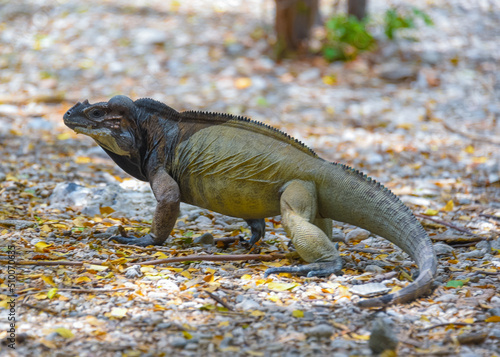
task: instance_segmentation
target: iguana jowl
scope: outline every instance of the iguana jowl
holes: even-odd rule
[[[420,270],[418,279],[394,294],[360,301],[359,306],[379,306],[410,301],[428,291],[436,271],[436,258],[431,242],[423,228],[408,208],[390,191],[362,173],[344,165],[325,161],[304,145],[284,133],[264,124],[233,115],[189,111],[178,112],[162,103],[149,99],[132,100],[124,96],[116,96],[107,102],[91,104],[87,101],[75,105],[64,116],[64,123],[75,131],[92,137],[123,170],[140,180],[148,181],[158,203],[154,215],[151,234],[141,237],[114,237],[118,242],[143,246],[164,244],[175,224],[181,201],[227,215],[245,219],[252,229],[251,245],[264,235],[264,218],[281,214],[283,225],[298,253],[309,264],[296,267],[284,267],[267,269],[266,274],[281,272],[305,273],[309,276],[322,276],[341,271],[342,261],[332,239],[332,219],[355,225],[387,239],[401,248],[415,260]]]

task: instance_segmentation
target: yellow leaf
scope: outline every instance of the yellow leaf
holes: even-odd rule
[[[300,284],[294,283],[287,283],[269,282],[271,283],[267,284],[268,288],[275,291],[283,291],[290,290],[298,286]]]
[[[43,253],[48,251],[48,247],[52,246],[52,244],[48,244],[44,242],[39,242],[35,244],[35,252],[38,252]]]
[[[187,340],[192,339],[193,335],[186,331],[182,331],[184,338],[189,339]]]
[[[268,296],[267,299],[276,303],[281,303],[281,301],[278,296],[274,295],[270,295],[272,296]]]
[[[217,271],[214,269],[210,268],[206,268],[205,271],[210,274],[213,274]]]
[[[485,318],[485,322],[500,322],[500,316],[495,316],[497,315],[493,316],[492,316],[486,319]]]
[[[72,134],[68,132],[64,132],[66,133],[59,134],[57,135],[57,139],[60,140],[66,140],[71,138],[72,136]]]
[[[50,232],[53,230],[46,224],[44,224],[40,229],[45,232]]]
[[[245,275],[242,275],[240,279],[243,280],[248,280],[252,279],[252,275],[247,274],[243,274]]]
[[[91,162],[91,159],[88,157],[79,156],[75,158],[75,163],[80,164],[86,164]]]
[[[62,327],[60,327],[53,330],[53,331],[59,334],[61,337],[69,339],[74,337],[74,334],[69,329]]]
[[[225,327],[229,326],[229,320],[224,321],[221,322],[216,326],[221,327]]]
[[[40,292],[40,293],[33,295],[35,299],[39,300],[43,300],[47,298],[47,293],[43,292]]]
[[[75,284],[90,282],[92,281],[89,277],[85,276],[81,276],[77,278],[74,281]]]
[[[304,316],[304,312],[301,310],[293,310],[292,312],[292,316],[296,318],[303,318]]]
[[[475,151],[474,147],[472,145],[468,145],[465,149],[465,153],[466,152],[470,154],[473,154]]]
[[[165,259],[170,258],[167,255],[162,252],[157,252],[152,255],[152,256],[157,258],[158,259]]]
[[[322,79],[323,83],[327,85],[333,85],[337,84],[337,78],[335,74],[333,74],[331,75],[323,76]]]
[[[185,270],[186,271],[181,272],[181,275],[188,279],[192,279],[193,278],[189,271]]]
[[[264,316],[265,314],[265,312],[258,310],[253,310],[250,315],[256,317]]]
[[[445,206],[440,209],[441,211],[445,211],[449,212],[453,210],[454,208],[454,204],[453,200],[449,200]]]
[[[428,209],[422,214],[429,216],[436,216],[438,213],[438,211],[433,209]]]
[[[56,286],[56,285],[51,276],[42,276],[41,279],[46,283],[54,287]]]
[[[87,270],[100,271],[104,271],[108,269],[110,267],[106,266],[90,264],[84,264],[84,266]]]
[[[474,323],[475,319],[473,318],[467,318],[462,321],[465,323],[471,324]]]
[[[99,209],[101,214],[103,215],[107,215],[112,213],[116,211],[113,208],[109,207],[105,206],[107,207],[100,207]]]
[[[359,340],[363,340],[365,341],[369,340],[370,336],[370,335],[367,334],[363,335],[358,334],[354,333],[352,333],[350,334],[352,338]]]
[[[235,87],[238,89],[243,89],[247,88],[252,85],[252,81],[250,78],[246,77],[240,77],[235,80]]]

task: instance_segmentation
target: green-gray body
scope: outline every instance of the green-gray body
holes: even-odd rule
[[[391,241],[408,253],[419,264],[420,274],[418,279],[400,292],[383,297],[361,301],[360,306],[373,306],[408,301],[426,292],[431,285],[436,269],[436,260],[430,240],[420,224],[406,206],[388,190],[368,177],[344,165],[326,162],[308,148],[286,134],[260,123],[243,118],[211,113],[187,112],[179,113],[161,103],[145,100],[133,102],[125,97],[115,97],[108,103],[78,104],[65,115],[65,122],[76,131],[92,136],[122,168],[138,178],[149,181],[158,200],[158,207],[154,218],[153,231],[157,235],[144,243],[162,244],[168,236],[174,224],[180,201],[247,220],[258,240],[263,233],[263,218],[281,214],[284,226],[300,256],[311,264],[297,268],[273,268],[270,272],[290,271],[315,275],[326,275],[340,270],[341,259],[331,238],[331,220],[346,222],[366,229]],[[137,244],[137,239],[130,241],[122,237],[124,241]],[[94,119],[99,113],[103,119]]]

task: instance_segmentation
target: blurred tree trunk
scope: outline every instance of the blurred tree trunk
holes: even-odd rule
[[[281,59],[287,56],[303,52],[307,49],[307,43],[310,33],[311,28],[319,17],[319,0],[275,0],[276,4],[276,14],[275,29],[277,38],[276,49],[276,55],[277,59]]]
[[[360,21],[364,19],[365,18],[367,14],[366,15],[367,0],[348,0],[347,5],[347,9],[348,15],[352,15],[356,17]]]

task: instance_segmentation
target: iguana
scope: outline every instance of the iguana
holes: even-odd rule
[[[343,164],[327,162],[299,141],[276,129],[262,123],[233,115],[193,111],[179,112],[160,102],[148,98],[135,100],[120,95],[99,103],[79,102],[64,114],[64,123],[76,132],[91,136],[124,171],[140,180],[149,182],[158,204],[154,214],[151,233],[142,237],[113,237],[117,242],[142,246],[162,245],[171,233],[179,213],[180,201],[227,215],[245,219],[251,228],[251,246],[263,236],[265,227],[264,218],[281,214],[282,224],[301,258],[310,264],[294,267],[269,268],[265,275],[283,272],[322,276],[341,272],[342,260],[332,237],[332,220],[345,222],[368,230],[389,240],[411,256],[420,269],[419,277],[403,289],[381,297],[362,300],[357,304],[364,307],[381,306],[410,301],[427,292],[432,283],[438,265],[431,241],[421,225],[409,209],[389,190],[371,178]]]

